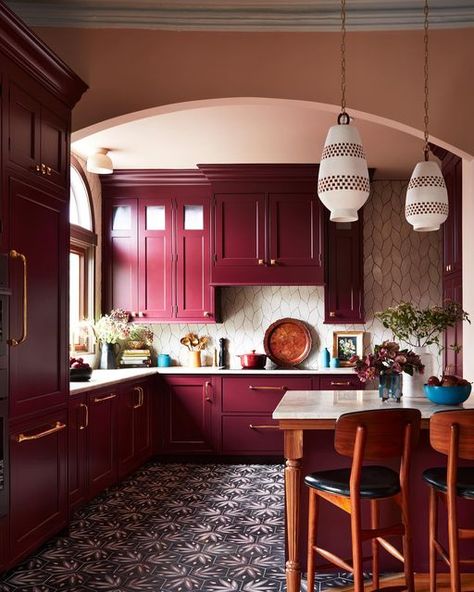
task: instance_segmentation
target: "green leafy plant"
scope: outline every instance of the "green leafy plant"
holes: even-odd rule
[[[152,330],[149,326],[141,324],[129,324],[129,331],[128,340],[131,341],[141,342],[147,345],[152,345],[153,341],[154,334]]]
[[[391,331],[395,337],[413,347],[425,347],[435,344],[440,352],[442,348],[440,341],[442,335],[447,328],[455,326],[457,322],[464,321],[470,322],[469,315],[462,308],[461,304],[447,299],[442,305],[419,309],[408,303],[403,302],[394,307],[390,307],[383,311],[376,313],[375,317],[382,321],[383,326]]]

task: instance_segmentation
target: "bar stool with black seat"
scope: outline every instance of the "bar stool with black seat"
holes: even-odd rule
[[[390,590],[414,590],[411,530],[408,503],[411,452],[419,437],[421,415],[418,410],[405,408],[388,409],[348,413],[340,416],[335,427],[335,449],[339,454],[352,458],[352,467],[345,469],[327,470],[309,474],[304,479],[309,488],[308,564],[308,592],[313,592],[315,575],[315,555],[319,554],[329,563],[323,567],[333,564],[354,574],[354,592],[362,592],[364,588],[362,542],[372,540],[372,555],[373,587],[379,589],[379,545],[404,564],[406,587],[391,587]],[[348,513],[351,519],[352,564],[316,544],[317,521],[320,497]],[[379,503],[392,497],[401,509],[401,522],[382,528],[379,523]],[[399,457],[400,463],[398,472],[386,466],[362,464],[366,460],[375,461]],[[361,510],[362,501],[370,501],[370,528],[362,528]],[[385,539],[392,536],[402,536],[403,553]]]
[[[426,469],[423,474],[424,479],[430,487],[429,538],[430,580],[430,592],[436,592],[436,564],[438,555],[446,562],[450,569],[451,592],[461,592],[460,564],[474,564],[474,558],[468,559],[459,559],[459,539],[467,539],[474,538],[474,528],[459,528],[458,523],[457,498],[474,499],[474,466],[458,466],[458,459],[474,460],[474,410],[461,410],[438,412],[430,418],[430,440],[432,448],[448,457],[446,466]],[[438,540],[438,502],[440,498],[447,506],[448,532],[448,541],[449,553]]]

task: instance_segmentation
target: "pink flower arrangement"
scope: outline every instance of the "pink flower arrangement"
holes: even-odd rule
[[[362,383],[377,378],[381,373],[388,374],[399,374],[404,372],[412,376],[415,371],[423,373],[424,367],[419,356],[412,351],[407,349],[401,350],[399,344],[389,341],[385,341],[380,345],[375,345],[373,354],[367,354],[361,358],[358,356],[353,356],[350,361],[355,365],[355,370]]]

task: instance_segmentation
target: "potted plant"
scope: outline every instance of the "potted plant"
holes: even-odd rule
[[[416,373],[423,373],[424,368],[419,355],[408,349],[401,349],[398,343],[391,341],[385,341],[380,345],[375,345],[374,353],[361,357],[353,356],[350,362],[355,364],[355,369],[361,382],[366,382],[379,377],[379,394],[383,401],[391,397],[399,402],[402,395],[402,373],[412,376]]]
[[[394,337],[412,347],[416,353],[420,355],[428,376],[433,374],[433,368],[432,355],[426,350],[430,346],[436,346],[439,353],[443,349],[442,340],[444,333],[448,327],[454,327],[458,322],[465,321],[470,322],[468,313],[463,310],[461,304],[447,299],[442,305],[429,307],[421,309],[417,308],[410,303],[403,302],[394,307],[390,307],[383,311],[376,313],[375,317],[382,321],[383,326],[391,331]],[[422,387],[421,380],[407,380],[406,385],[406,393],[413,395],[418,394]]]
[[[146,325],[140,324],[130,324],[128,334],[128,340],[127,344],[130,349],[141,349],[147,346],[151,346],[153,342],[154,333],[150,327]]]

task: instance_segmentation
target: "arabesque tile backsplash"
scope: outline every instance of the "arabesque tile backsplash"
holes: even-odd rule
[[[376,181],[372,183],[371,194],[364,211],[364,280],[366,325],[324,325],[324,287],[227,287],[222,290],[222,325],[173,325],[167,324],[153,325],[155,336],[154,346],[158,353],[169,353],[176,363],[186,365],[186,349],[179,342],[180,338],[189,331],[210,336],[212,341],[207,356],[208,365],[212,363],[212,348],[218,346],[218,339],[225,336],[228,340],[229,363],[231,367],[239,368],[241,363],[236,354],[247,353],[253,349],[263,353],[263,339],[265,331],[270,324],[283,317],[291,317],[303,320],[309,325],[313,336],[313,351],[302,366],[306,368],[318,368],[320,347],[328,347],[331,352],[333,330],[353,329],[366,331],[365,345],[366,349],[392,336],[374,317],[375,312],[402,301],[409,301],[419,306],[427,306],[441,303],[441,232],[421,233],[414,232],[404,218],[404,202],[407,182],[402,181]],[[440,356],[436,356],[434,372],[439,372]]]

